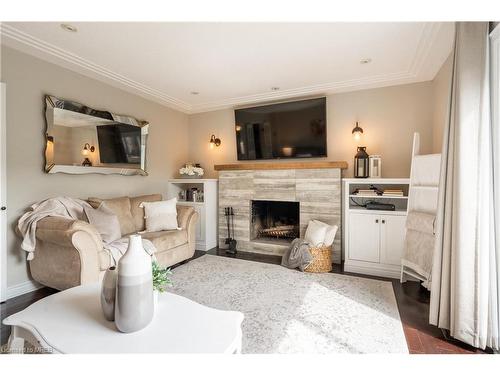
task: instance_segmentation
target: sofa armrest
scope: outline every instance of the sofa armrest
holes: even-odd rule
[[[181,205],[177,205],[177,218],[178,224],[180,228],[185,229],[189,226],[189,222],[194,214],[197,214],[193,207]]]
[[[37,224],[36,238],[43,241],[52,242],[57,244],[63,241],[68,244],[72,243],[74,234],[80,231],[87,233],[92,240],[102,246],[102,240],[95,227],[88,223],[80,220],[76,220],[60,217],[47,217],[40,220]]]
[[[60,290],[79,285],[89,283],[98,282],[101,270],[100,258],[103,254],[103,244],[100,235],[92,225],[82,221],[58,217],[47,217],[37,222],[36,239],[36,246],[34,257],[30,262],[30,269],[34,279],[43,284]]]
[[[199,214],[193,208],[193,210],[189,217],[186,225],[188,241],[188,259],[193,257],[195,253],[196,245],[196,225],[198,225]]]
[[[193,209],[192,213],[189,217],[187,223],[186,228],[188,232],[188,242],[193,243],[193,247],[196,241],[196,225],[198,224],[199,214]]]
[[[195,251],[196,243],[196,227],[199,217],[198,212],[192,207],[188,206],[178,205],[177,208],[178,220],[178,224],[183,230],[187,230],[188,248],[188,253],[186,259],[190,258],[194,255]]]

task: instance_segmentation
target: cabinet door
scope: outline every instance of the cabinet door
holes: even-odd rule
[[[349,239],[348,258],[351,260],[373,262],[379,263],[380,231],[380,219],[379,215],[371,214],[361,214],[351,213],[349,217]]]
[[[204,218],[204,207],[202,206],[193,206],[193,207],[198,214],[199,216],[198,221],[196,224],[196,240],[199,244],[199,242],[203,242],[205,241],[204,234],[205,216]]]
[[[406,216],[393,216],[389,215],[383,216],[380,217],[381,227],[381,255],[380,262],[386,264],[397,265],[401,265],[401,259],[404,247]]]

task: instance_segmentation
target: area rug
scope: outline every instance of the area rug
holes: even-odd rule
[[[172,277],[174,285],[170,291],[210,307],[226,310],[241,311],[245,316],[242,326],[243,336],[242,353],[321,353],[325,354],[342,353],[408,353],[407,346],[391,282],[330,273],[319,274],[305,273],[276,265],[209,255],[205,255],[174,269]]]

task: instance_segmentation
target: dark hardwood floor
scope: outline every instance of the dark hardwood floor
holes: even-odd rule
[[[334,265],[333,273],[372,278],[392,282],[406,339],[410,353],[415,354],[454,354],[489,353],[471,347],[458,341],[446,340],[441,330],[434,326],[428,324],[429,304],[429,292],[417,282],[408,282],[401,284],[398,280],[360,275],[344,272],[342,265]],[[57,289],[43,288],[36,291],[11,299],[0,305],[0,312],[1,320],[10,315],[25,308],[36,301],[49,295],[57,292]],[[224,250],[218,249],[212,249],[206,253],[210,254],[266,263],[281,264],[281,257],[269,255],[240,252],[235,255],[226,254]],[[10,327],[2,325],[0,331],[1,345],[6,344],[10,331]],[[194,258],[206,255],[204,251],[196,251]]]
[[[33,303],[40,299],[57,292],[57,290],[45,287],[41,289],[28,293],[22,295],[8,300],[0,305],[0,319],[3,323],[4,318],[24,309]],[[6,326],[1,323],[0,332],[1,343],[0,345],[4,345],[7,341],[10,334],[10,326]]]

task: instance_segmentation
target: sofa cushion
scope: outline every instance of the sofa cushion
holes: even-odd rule
[[[130,198],[131,211],[136,231],[145,231],[145,217],[144,208],[138,206],[143,202],[154,202],[162,200],[162,194],[152,194],[150,195],[144,195]]]
[[[135,226],[133,218],[131,212],[131,206],[129,197],[121,197],[117,198],[108,199],[94,198],[89,198],[88,201],[91,206],[95,208],[98,208],[102,202],[106,202],[106,207],[110,209],[118,218],[120,224],[120,228],[122,236],[135,232]]]
[[[169,231],[149,232],[141,234],[143,238],[151,241],[156,248],[156,252],[160,252],[168,250],[178,246],[185,245],[188,241],[188,235],[187,230],[167,230]]]
[[[117,216],[107,207],[104,201],[97,209],[87,206],[84,207],[84,210],[87,217],[89,223],[94,226],[97,231],[101,236],[103,243],[110,243],[122,237],[121,234],[120,224]]]

